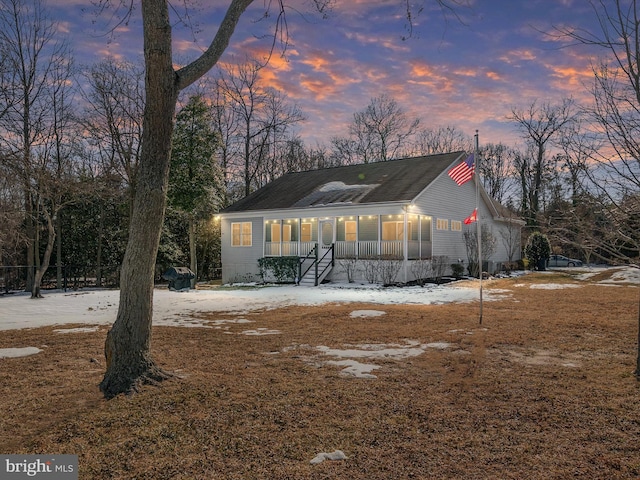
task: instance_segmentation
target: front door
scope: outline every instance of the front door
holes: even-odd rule
[[[320,220],[320,248],[325,250],[330,248],[334,241],[334,219],[329,219],[327,220]]]

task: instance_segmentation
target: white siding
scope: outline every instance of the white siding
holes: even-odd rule
[[[467,256],[463,233],[469,226],[463,225],[462,231],[451,231],[451,220],[462,221],[472,214],[476,204],[475,185],[472,180],[459,187],[444,171],[417,199],[414,203],[421,212],[432,217],[433,251],[433,256],[448,256],[451,263],[456,263],[460,259],[466,260]],[[438,219],[448,220],[448,229],[445,231],[436,229]],[[489,213],[483,205],[480,212],[485,219]]]
[[[221,225],[221,245],[222,267],[222,279],[223,283],[250,281],[255,281],[259,280],[259,276],[258,259],[264,257],[263,250],[264,233],[263,231],[264,219],[261,215],[260,217],[223,217]],[[231,224],[239,222],[252,222],[252,244],[250,247],[246,246],[231,246]]]
[[[474,181],[469,181],[459,187],[444,171],[415,201],[415,209],[422,213],[433,217],[433,256],[448,256],[451,264],[461,259],[466,266],[468,262],[466,247],[464,240],[464,232],[470,229],[477,230],[477,224],[462,225],[462,231],[451,231],[451,220],[462,221],[471,215],[476,205],[476,190]],[[495,266],[509,259],[502,238],[501,232],[507,230],[507,223],[493,220],[493,213],[480,195],[478,214],[481,224],[491,229],[496,241],[496,252],[488,260]],[[449,220],[449,228],[445,231],[437,229],[437,218]],[[515,256],[514,261],[520,257],[519,251]]]

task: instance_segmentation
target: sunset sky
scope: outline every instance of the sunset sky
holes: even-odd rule
[[[318,142],[328,145],[332,136],[343,135],[355,112],[364,109],[372,98],[385,93],[397,100],[406,112],[421,119],[422,128],[452,124],[471,136],[479,129],[481,142],[516,144],[518,136],[514,126],[507,118],[513,107],[528,107],[534,100],[554,103],[572,95],[579,102],[591,101],[587,91],[591,81],[591,62],[606,52],[583,46],[571,46],[544,33],[553,31],[553,26],[573,26],[599,33],[595,15],[588,0],[469,0],[468,5],[455,8],[458,18],[442,11],[434,0],[425,0],[425,8],[416,20],[411,38],[401,39],[407,32],[402,0],[338,0],[326,20],[311,14],[303,16],[290,9],[287,14],[290,45],[284,58],[276,52],[264,77],[268,84],[287,93],[291,101],[297,103],[308,119],[298,130],[309,147]],[[69,0],[51,0],[52,16],[62,22],[62,30],[66,31],[80,63],[93,63],[105,55],[141,62],[142,44],[139,19],[135,16],[128,25],[120,27],[113,38],[105,35],[105,14],[96,22],[86,7]],[[179,62],[193,59],[211,40],[228,3],[222,0],[191,2],[190,16],[195,28],[174,27],[174,55]],[[270,46],[270,38],[261,37],[273,26],[273,19],[259,20],[266,1],[257,0],[244,16],[222,61],[243,61],[247,54],[263,58]],[[309,0],[293,0],[302,12],[309,12]]]

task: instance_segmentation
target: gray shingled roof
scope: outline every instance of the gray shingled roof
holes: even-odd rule
[[[418,157],[366,164],[353,165],[286,174],[223,210],[222,213],[263,210],[282,209],[324,205],[354,204],[411,201],[455,161],[459,158],[464,158],[464,151],[444,154]]]

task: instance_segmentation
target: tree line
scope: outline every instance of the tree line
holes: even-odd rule
[[[91,265],[99,285],[105,268],[114,279],[123,256],[138,180],[145,102],[144,68],[134,62],[105,59],[89,66],[77,66],[67,40],[59,35],[42,2],[3,1],[1,10],[0,139],[0,265],[33,267],[25,269],[27,288],[38,297],[41,281],[50,264],[56,265],[58,287],[63,265]],[[344,136],[327,139],[327,143],[310,146],[296,132],[305,119],[304,112],[282,92],[267,86],[263,74],[264,65],[253,58],[219,68],[180,95],[173,136],[167,207],[157,260],[158,272],[172,264],[189,264],[200,280],[214,277],[220,266],[218,225],[212,220],[214,213],[288,172],[462,150],[472,151],[472,136],[451,125],[424,125],[423,119],[410,116],[393,97],[383,93],[353,115]],[[557,250],[589,260],[637,261],[639,255],[640,181],[638,129],[640,98],[635,43],[624,44],[629,55],[622,55],[616,38],[598,42],[614,54],[593,67],[592,105],[579,105],[571,98],[555,103],[535,101],[528,105],[513,106],[508,119],[521,134],[521,145],[485,144],[480,149],[480,175],[489,194],[527,222],[527,230],[547,232]],[[629,19],[606,18],[630,36],[636,31]]]

